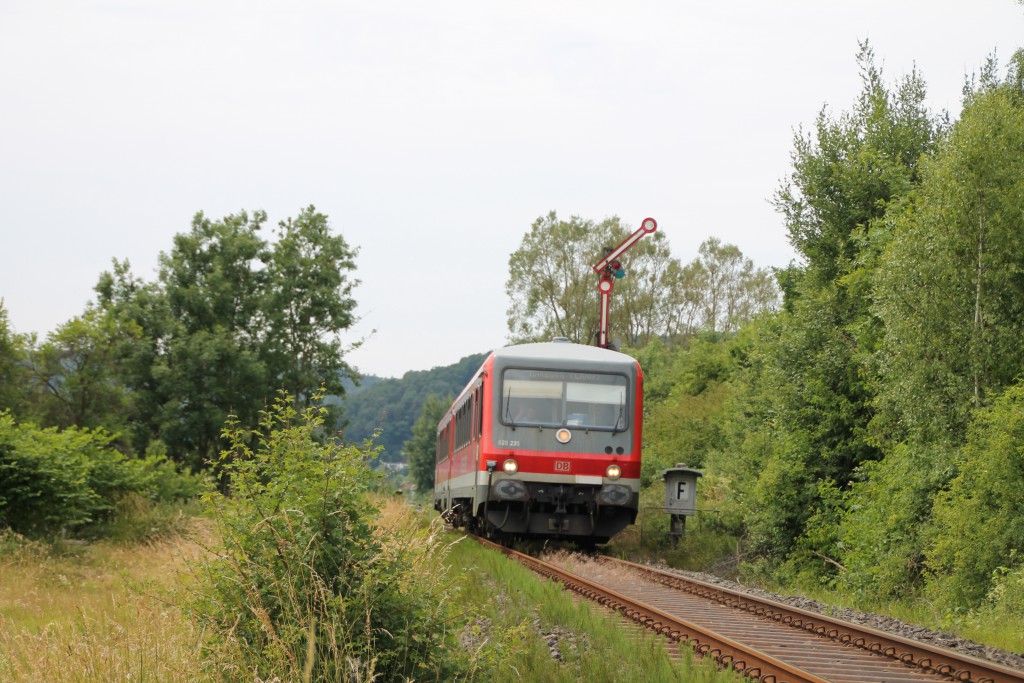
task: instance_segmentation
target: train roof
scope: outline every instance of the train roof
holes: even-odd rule
[[[636,373],[641,373],[636,359],[626,354],[594,346],[582,345],[565,341],[520,344],[496,349],[481,367],[482,371],[492,359],[501,366],[514,365],[518,362],[532,364],[555,366],[566,362],[597,365],[603,365],[608,369],[614,368],[618,371],[625,367],[634,368]],[[474,375],[456,398],[437,428],[439,433],[455,409],[472,389],[478,379]]]
[[[614,364],[614,363],[635,364],[636,360],[630,356],[619,352],[594,346],[583,345],[565,341],[533,343],[510,346],[495,350],[494,357],[504,361],[527,360],[565,360]]]

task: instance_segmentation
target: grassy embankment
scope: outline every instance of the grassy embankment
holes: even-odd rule
[[[187,560],[198,557],[207,541],[204,520],[196,519],[191,533],[146,543],[102,542],[48,545],[5,539],[0,545],[0,680],[24,681],[55,680],[83,683],[110,680],[178,681],[218,680],[203,659],[204,638],[179,604],[190,580]],[[453,543],[447,558],[450,584],[467,607],[460,642],[476,654],[472,680],[574,681],[579,680],[712,681],[736,680],[700,662],[693,663],[688,653],[673,663],[660,639],[623,627],[618,617],[575,600],[557,586],[541,580],[508,559],[451,535],[446,540]],[[384,501],[383,522],[390,525],[412,509],[393,501]],[[404,522],[425,523],[423,515]]]
[[[58,680],[83,683],[104,680],[180,681],[217,679],[203,661],[203,635],[192,624],[174,596],[190,581],[186,561],[202,552],[201,541],[185,536],[174,536],[155,542],[130,544],[109,542],[51,545],[0,542],[0,681]],[[511,677],[534,681],[611,680],[692,681],[735,680],[697,663],[696,671],[688,672],[689,655],[671,663],[660,640],[623,629],[617,617],[578,601],[553,584],[541,581],[516,563],[453,535],[447,538],[454,543],[448,555],[451,585],[461,591],[468,606],[462,644],[474,651],[479,665],[473,680],[505,680]],[[811,586],[795,591],[769,585],[780,592],[799,592],[828,604],[882,612],[913,623],[942,627],[981,642],[1020,652],[1024,646],[1018,625],[995,619],[962,618],[950,629],[950,615],[937,614],[927,603],[860,605],[844,595]],[[713,541],[696,529],[673,549],[657,547],[654,533],[644,538],[643,555],[664,557],[674,566],[701,568],[701,563],[725,556],[735,547],[723,542],[712,552]],[[640,551],[638,527],[624,533],[612,546],[621,556]],[[409,514],[409,508],[386,501],[384,519]],[[198,519],[193,527],[193,535],[206,527]]]
[[[202,670],[201,636],[167,594],[184,580],[184,559],[200,552],[195,542],[180,536],[156,542],[125,545],[108,541],[50,546],[10,542],[0,561],[0,681],[58,681],[76,683],[116,680],[181,681]]]

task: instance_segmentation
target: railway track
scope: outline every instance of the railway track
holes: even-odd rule
[[[478,539],[581,595],[607,607],[677,643],[689,645],[700,655],[713,657],[721,666],[728,666],[750,678],[765,683],[833,683],[955,681],[963,683],[1024,683],[1024,672],[848,622],[640,565],[605,557],[591,559],[567,568]]]

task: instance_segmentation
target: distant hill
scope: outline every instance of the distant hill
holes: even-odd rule
[[[380,460],[387,462],[402,461],[401,449],[404,442],[410,438],[412,426],[421,413],[423,403],[430,394],[451,399],[463,388],[482,363],[487,353],[466,356],[455,364],[424,371],[409,371],[399,379],[368,376],[361,378],[359,387],[346,387],[347,393],[341,400],[347,422],[344,431],[344,439],[351,443],[360,444],[380,428],[381,434],[376,443],[384,447]]]

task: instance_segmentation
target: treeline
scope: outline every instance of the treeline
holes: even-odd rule
[[[330,234],[327,217],[310,206],[294,218],[279,223],[273,243],[261,236],[267,214],[241,212],[215,221],[197,213],[189,232],[175,235],[171,250],[160,255],[157,280],[148,283],[132,273],[127,261],[114,261],[113,269],[99,275],[94,303],[39,342],[34,335],[16,335],[0,309],[0,372],[3,380],[0,410],[8,410],[18,420],[54,427],[102,428],[121,435],[120,447],[142,454],[153,448],[165,449],[173,459],[197,469],[218,454],[224,422],[230,413],[246,424],[255,424],[259,413],[282,389],[304,404],[321,385],[331,393],[343,394],[342,380],[351,374],[338,333],[352,325],[355,302],[352,296],[355,251],[341,237]]]
[[[0,300],[0,515],[0,525],[30,531],[19,520],[32,520],[33,507],[69,510],[63,529],[69,530],[105,515],[113,499],[128,493],[150,495],[162,488],[185,486],[194,493],[198,489],[189,474],[208,469],[225,446],[223,431],[229,416],[241,427],[255,428],[263,410],[282,394],[291,397],[299,407],[307,407],[316,391],[342,395],[343,381],[352,375],[339,334],[353,324],[355,250],[330,230],[327,217],[311,206],[277,225],[273,241],[263,237],[267,214],[241,212],[215,221],[197,213],[188,232],[175,235],[171,249],[160,255],[157,279],[147,282],[133,274],[127,261],[117,261],[97,279],[96,298],[82,314],[63,324],[41,341],[35,335],[16,333]],[[154,484],[176,469],[182,470],[180,484]],[[323,422],[332,434],[340,419],[337,406]],[[61,527],[52,519],[44,527]]]
[[[984,613],[1024,617],[1024,383],[1024,228],[1024,54],[1015,54],[1003,79],[993,60],[965,88],[962,112],[955,122],[926,108],[924,79],[915,73],[887,86],[867,44],[858,56],[864,86],[851,110],[837,114],[822,110],[812,129],[795,134],[792,170],[773,199],[801,261],[777,273],[784,294],[781,310],[757,318],[733,335],[698,338],[682,345],[650,344],[636,351],[648,373],[648,476],[678,460],[705,468],[704,494],[724,528],[741,537],[747,572],[762,572],[788,582],[822,582],[869,600],[922,595],[948,615]]]
[[[421,414],[425,401],[432,396],[451,400],[466,384],[484,360],[486,353],[480,353],[464,357],[454,364],[425,371],[409,371],[400,378],[374,379],[373,383],[365,389],[358,388],[348,392],[340,401],[345,420],[344,436],[347,441],[359,444],[370,438],[381,448],[381,460],[387,462],[403,461],[403,443],[412,437],[412,427]],[[433,426],[436,429],[440,416]]]
[[[622,260],[628,275],[614,281],[614,313],[609,336],[620,343],[634,348],[654,338],[683,339],[702,331],[729,332],[761,313],[776,308],[779,292],[770,270],[756,267],[735,245],[725,244],[713,237],[700,244],[698,257],[685,265],[671,254],[666,233],[658,231],[637,242]],[[536,220],[518,248],[510,257],[506,291],[509,298],[508,321],[509,337],[514,343],[547,340],[562,336],[576,343],[593,344],[598,326],[596,278],[592,266],[633,232],[616,216],[597,222],[575,216],[566,221],[553,212]]]

